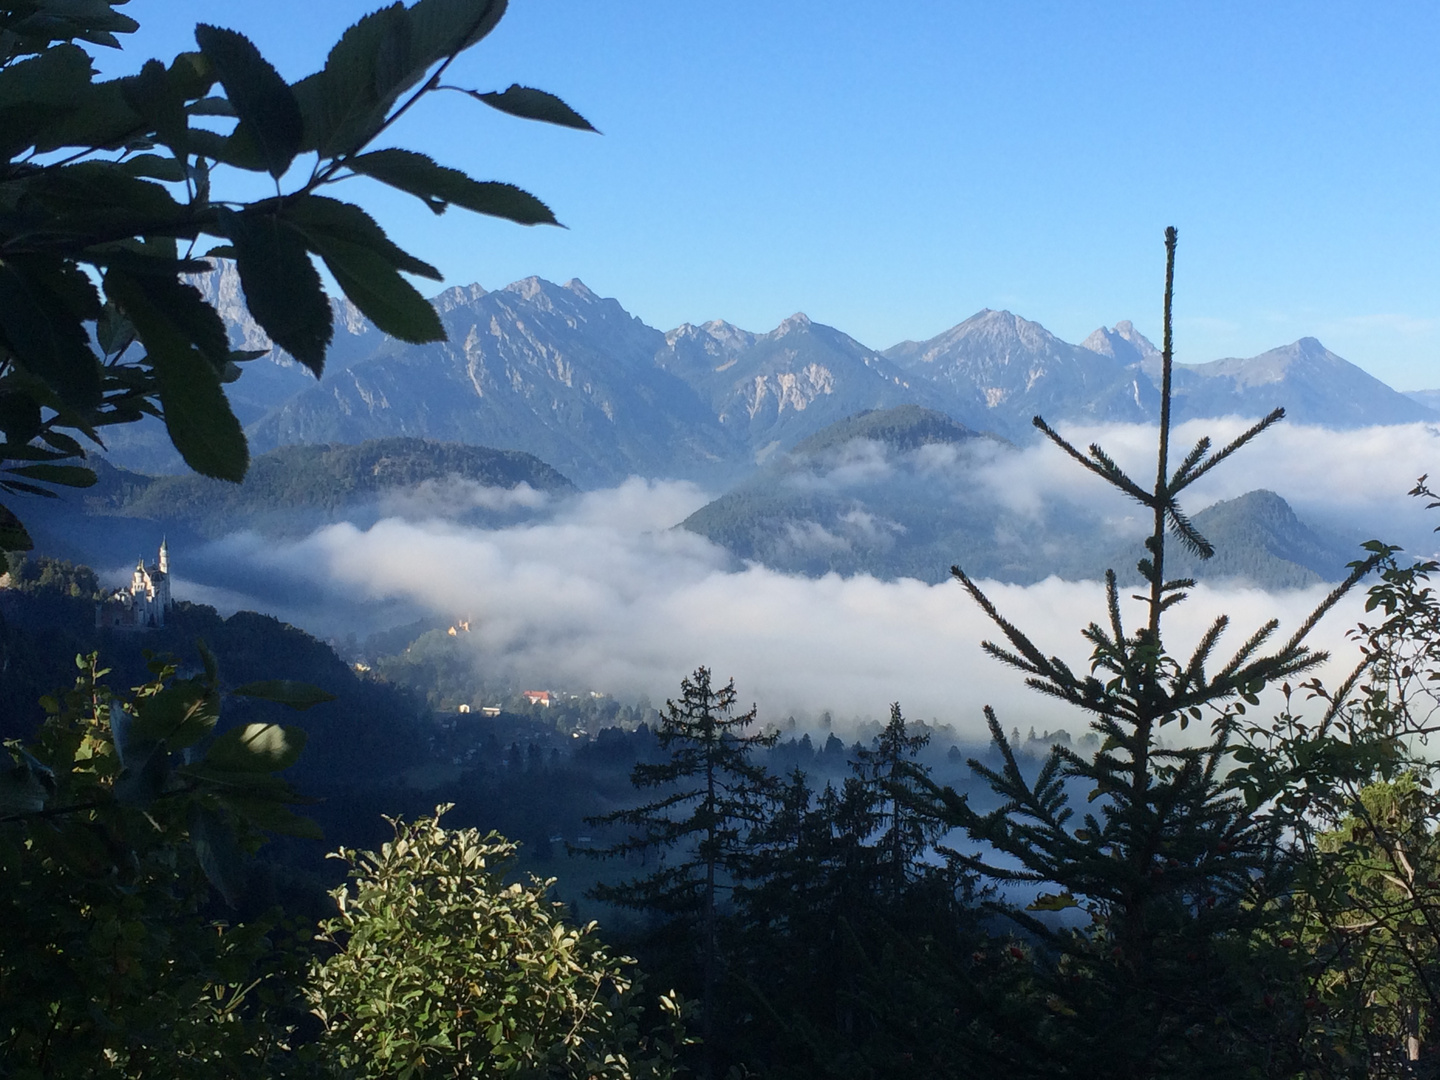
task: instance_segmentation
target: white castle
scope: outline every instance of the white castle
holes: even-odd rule
[[[164,627],[166,614],[172,606],[167,544],[162,539],[156,564],[146,568],[143,558],[139,559],[129,585],[119,589],[96,605],[96,628],[144,629]]]

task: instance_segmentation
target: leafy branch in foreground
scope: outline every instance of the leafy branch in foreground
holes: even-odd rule
[[[363,176],[415,196],[437,214],[452,206],[525,224],[558,224],[547,206],[514,185],[474,179],[411,149],[370,147],[426,95],[456,89],[507,114],[592,131],[590,124],[552,94],[520,86],[488,93],[441,84],[456,58],[488,35],[505,11],[506,0],[420,0],[392,4],[361,19],[333,46],[322,69],[290,85],[242,33],[205,24],[195,27],[196,48],[165,63],[150,59],[134,76],[98,81],[86,46],[114,47],[139,24],[115,10],[125,0],[0,2],[0,146],[6,161],[0,168],[0,492],[53,496],[52,485],[93,485],[80,438],[103,447],[102,428],[157,415],[189,467],[209,476],[238,482],[249,465],[245,436],[222,390],[256,354],[231,351],[222,318],[186,277],[212,269],[207,257],[234,258],[250,313],[274,343],[319,376],[333,331],[331,310],[312,259],[319,258],[354,305],[384,333],[408,342],[442,341],[445,332],[436,312],[403,274],[439,280],[437,269],[398,247],[362,208],[321,193],[339,181]],[[232,169],[271,176],[276,195],[248,202],[227,197],[218,188]],[[30,539],[14,511],[0,507],[0,552],[30,549]]]
[[[258,845],[263,831],[317,836],[316,826],[289,809],[299,798],[279,773],[294,762],[303,744],[302,730],[273,724],[245,724],[215,734],[223,697],[213,658],[202,650],[203,672],[183,678],[166,662],[152,664],[152,679],[127,695],[106,688],[94,656],[77,658],[80,672],[73,690],[44,701],[50,716],[31,744],[8,743],[0,776],[0,1059],[20,1076],[214,1076],[223,1061],[227,1075],[271,1076],[286,1058],[300,972],[297,947],[286,945],[280,924],[268,917],[233,926],[228,917],[244,889],[244,853]],[[302,704],[324,696],[292,685],[241,687],[241,691]],[[212,886],[227,901],[224,915],[210,899]]]

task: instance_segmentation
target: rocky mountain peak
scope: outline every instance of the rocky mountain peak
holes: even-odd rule
[[[1127,320],[1117,323],[1111,330],[1103,327],[1096,330],[1081,342],[1081,347],[1111,358],[1124,365],[1141,364],[1160,355],[1159,350],[1142,334],[1136,330],[1132,322]]]
[[[458,308],[469,306],[487,295],[487,291],[476,282],[468,285],[452,287],[441,292],[430,301],[441,315]]]
[[[797,312],[781,322],[769,336],[778,337],[788,333],[807,330],[812,326],[812,322],[808,316],[802,312]]]
[[[550,291],[559,287],[537,276],[533,275],[508,284],[502,291],[508,293],[512,293],[522,300],[533,301]]]

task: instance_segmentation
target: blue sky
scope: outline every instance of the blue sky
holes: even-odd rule
[[[432,100],[398,130],[392,143],[424,150],[478,178],[517,182],[546,200],[569,229],[526,229],[453,211],[437,219],[416,202],[353,182],[336,192],[368,204],[399,241],[443,270],[448,283],[497,287],[533,273],[561,282],[576,276],[656,327],[721,318],[762,331],[799,309],[877,348],[938,333],[984,307],[1011,309],[1071,341],[1124,318],[1158,338],[1164,226],[1180,228],[1176,353],[1185,362],[1256,353],[1309,334],[1399,389],[1440,387],[1440,65],[1440,4],[1041,2],[735,0],[721,5],[674,0],[514,0],[500,27],[452,70],[454,82],[489,90],[518,82],[557,92],[605,132],[599,137],[511,119],[454,94]],[[106,67],[115,74],[192,45],[195,21],[246,31],[289,79],[312,72],[343,28],[375,5],[344,0],[133,0],[126,9],[143,27]]]

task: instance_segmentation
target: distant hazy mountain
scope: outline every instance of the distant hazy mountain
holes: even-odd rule
[[[823,430],[684,521],[684,527],[709,538],[741,558],[788,572],[817,576],[832,572],[941,581],[956,562],[974,576],[1024,584],[1053,575],[1072,580],[1095,579],[1111,566],[1128,579],[1141,552],[1138,524],[1108,518],[1094,508],[1056,500],[1040,506],[1014,504],[1005,482],[1007,458],[1017,450],[1003,441],[980,435],[946,416],[912,406],[866,413]],[[1243,580],[1268,588],[1296,587],[1341,577],[1353,551],[1300,523],[1285,502],[1272,492],[1253,492],[1197,513],[1196,524],[1218,549],[1216,557],[1204,563],[1179,553],[1171,555],[1173,576]],[[1116,540],[1128,530],[1131,541]]]
[[[1328,535],[1300,521],[1286,501],[1271,490],[1255,490],[1233,499],[1216,503],[1193,515],[1194,525],[1215,546],[1215,556],[1203,561],[1177,544],[1167,547],[1167,577],[1192,577],[1210,580],[1238,579],[1272,588],[1297,588],[1342,579],[1347,571],[1347,563],[1361,556],[1358,546]],[[1145,551],[1138,542],[1124,556],[1110,559],[1117,571],[1133,575],[1134,582],[1141,580],[1133,568]]]
[[[937,388],[910,377],[881,356],[836,329],[813,322],[802,313],[796,313],[767,334],[754,334],[719,321],[697,326],[686,324],[666,334],[664,347],[656,354],[655,362],[690,385],[722,423],[759,461],[836,421],[867,409],[882,408],[907,403],[944,405],[947,396]]]
[[[561,287],[532,277],[491,294],[477,288],[448,290],[435,301],[450,339],[443,343],[412,347],[393,342],[299,394],[251,428],[252,442],[259,448],[310,442],[353,442],[395,434],[526,450],[586,484],[613,482],[629,474],[687,476],[723,474],[746,455],[689,385],[654,363],[665,336],[629,315],[616,301],[598,297],[577,280]]]
[[[248,529],[270,536],[297,536],[341,519],[366,527],[381,516],[442,517],[475,523],[512,521],[551,498],[575,492],[574,484],[550,466],[527,453],[395,437],[352,445],[288,446],[256,457],[244,484],[236,485],[191,474],[153,477],[97,463],[98,482],[93,488],[64,492],[58,500],[36,501],[26,507],[26,520],[41,551],[101,566],[151,551],[165,533],[182,546]]]
[[[1431,389],[1427,390],[1403,391],[1404,396],[1416,402],[1440,415],[1440,389]]]
[[[1260,416],[1281,405],[1291,421],[1334,428],[1348,428],[1381,424],[1396,424],[1440,419],[1434,411],[1392,388],[1325,348],[1317,339],[1308,337],[1248,359],[1223,359],[1195,365],[1177,365],[1175,380],[1175,408],[1177,418],[1218,416],[1229,414]],[[1158,382],[1160,367],[1158,356],[1151,356],[1141,366]]]

